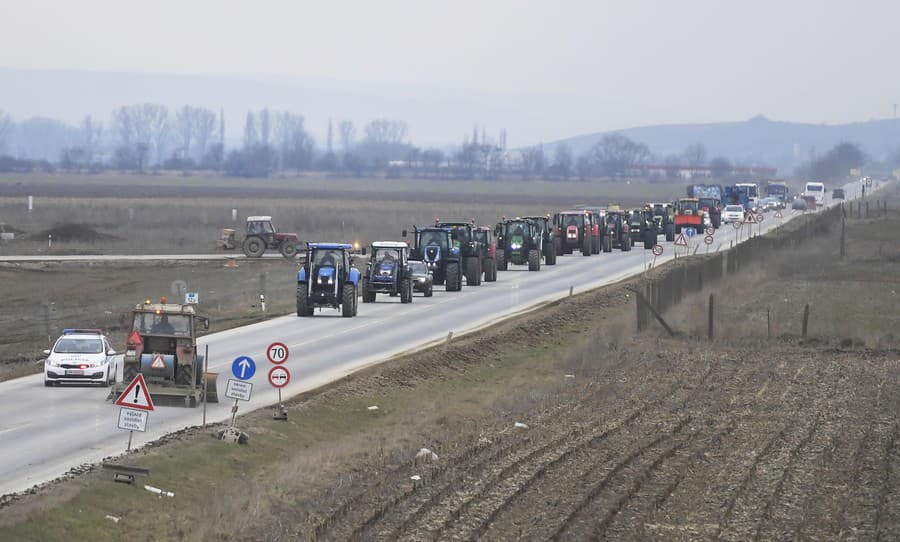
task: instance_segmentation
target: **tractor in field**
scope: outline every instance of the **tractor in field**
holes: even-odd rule
[[[648,208],[634,209],[630,211],[628,220],[632,245],[639,244],[643,244],[645,249],[651,249],[656,244],[657,236],[657,228],[652,215],[652,211]]]
[[[483,279],[486,282],[492,282],[497,280],[497,272],[498,270],[496,256],[497,245],[494,236],[494,232],[488,225],[475,228],[474,233],[476,240],[480,245],[482,261]]]
[[[539,271],[543,252],[543,234],[539,226],[529,219],[516,218],[502,221],[498,223],[495,230],[498,241],[497,257],[498,267],[501,271],[506,271],[509,265],[528,265],[528,271]]]
[[[474,221],[469,222],[455,221],[442,221],[436,218],[435,227],[449,229],[454,243],[459,249],[463,272],[466,279],[466,284],[470,286],[480,286],[482,279],[484,260],[486,256],[474,233],[476,227]]]
[[[245,235],[240,245],[245,256],[249,258],[257,258],[262,256],[266,250],[278,250],[286,259],[292,259],[296,256],[299,239],[297,233],[289,233],[277,232],[273,225],[271,216],[250,216],[246,218]],[[217,248],[225,250],[234,250],[238,245],[235,229],[226,228],[222,230],[220,238],[217,242]]]
[[[433,276],[433,283],[439,285],[446,284],[446,291],[460,291],[462,287],[462,260],[460,254],[460,247],[455,245],[451,228],[431,227],[420,228],[413,226],[414,242],[412,253],[413,259],[423,261]],[[404,229],[403,238],[409,233]]]
[[[197,338],[202,330],[209,330],[209,319],[195,312],[194,306],[166,302],[166,298],[162,298],[159,303],[152,303],[149,299],[132,309],[131,330],[127,338],[123,358],[123,380],[112,388],[108,398],[113,399],[119,396],[138,374],[142,374],[154,404],[162,405],[195,407],[205,398],[207,402],[214,403],[218,402],[215,373],[204,373],[204,356],[197,353]]]
[[[696,198],[681,198],[676,204],[674,221],[676,234],[680,233],[688,228],[694,228],[696,233],[702,233],[705,228],[704,219],[706,215],[700,206],[700,201]]]
[[[353,245],[340,243],[307,243],[307,258],[298,273],[296,302],[297,308],[297,316],[303,317],[312,316],[315,308],[326,308],[340,309],[343,317],[353,317],[357,315],[358,301],[357,293],[360,280],[360,271],[354,267],[350,252]]]
[[[560,243],[558,255],[570,254],[577,248],[584,257],[598,252],[595,245],[599,243],[595,239],[599,233],[599,219],[591,210],[571,210],[557,212],[552,219],[556,236],[560,239]]]
[[[362,302],[367,303],[375,302],[377,293],[388,294],[393,297],[399,296],[402,304],[412,303],[413,283],[411,271],[409,267],[409,245],[405,242],[382,241],[372,243],[370,259],[362,279]]]
[[[611,205],[607,209],[605,218],[603,222],[602,239],[602,248],[604,252],[611,252],[613,248],[618,248],[622,251],[631,251],[632,243],[630,232],[628,213],[617,205]]]
[[[523,218],[532,221],[541,234],[542,238],[542,246],[544,261],[545,265],[555,265],[561,242],[559,238],[554,233],[550,214],[543,216],[528,216]]]

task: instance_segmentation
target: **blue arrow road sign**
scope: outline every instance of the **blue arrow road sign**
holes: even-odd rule
[[[696,235],[696,231],[693,227],[689,227],[685,229],[685,233],[689,239]]]
[[[249,380],[254,376],[256,368],[254,360],[247,356],[240,356],[233,361],[232,368],[232,372],[235,377],[241,380]]]

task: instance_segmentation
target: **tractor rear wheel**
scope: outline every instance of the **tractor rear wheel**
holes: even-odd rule
[[[583,236],[581,247],[581,252],[583,256],[590,256],[592,253],[592,245],[593,245],[590,233],[588,233]]]
[[[504,249],[497,249],[496,254],[497,269],[500,271],[508,271],[508,266]]]
[[[424,293],[424,297],[432,297],[433,295],[433,287],[432,285],[428,285],[427,288]]]
[[[536,249],[530,249],[528,253],[528,267],[529,271],[540,271],[540,252]]]
[[[299,284],[297,291],[297,316],[300,317],[313,316],[313,307],[308,306],[308,292],[305,284]]]
[[[249,258],[257,258],[262,256],[266,248],[266,242],[261,238],[256,236],[252,236],[244,239],[242,246],[243,253]]]
[[[481,278],[482,274],[481,265],[481,260],[476,257],[464,259],[466,279],[467,286],[477,286],[481,284]]]
[[[555,242],[551,242],[549,249],[547,252],[547,256],[545,259],[545,263],[548,265],[556,265],[557,261],[557,249],[555,245]]]
[[[370,303],[375,302],[376,298],[376,292],[370,291],[368,285],[369,281],[368,278],[364,278],[362,282],[362,299],[363,303]]]
[[[348,283],[344,285],[342,292],[341,304],[342,316],[345,317],[354,317],[354,308],[356,300],[356,289],[355,285],[351,283]]]
[[[553,240],[552,242],[556,256],[562,256],[564,252],[563,251],[563,246],[561,241],[559,237],[553,236]]]
[[[449,262],[446,266],[446,291],[461,291],[461,282],[462,278],[460,274],[459,262]]]
[[[485,260],[484,280],[487,282],[493,282],[497,280],[497,266],[495,258],[489,258]]]
[[[412,285],[410,279],[402,279],[400,282],[400,300],[402,304],[407,304],[412,302]]]
[[[644,249],[652,249],[655,244],[656,240],[655,230],[651,229],[644,230]]]
[[[290,240],[286,240],[281,243],[280,251],[283,257],[287,259],[293,259],[297,253],[297,249],[295,244]]]
[[[592,237],[592,254],[600,254],[601,250],[601,243],[602,239],[598,236],[594,237]]]
[[[602,248],[603,252],[608,253],[612,251],[612,239],[610,235],[605,235],[603,238],[603,246]]]
[[[632,247],[632,241],[630,236],[629,235],[625,235],[621,243],[621,251],[626,252],[630,251]]]

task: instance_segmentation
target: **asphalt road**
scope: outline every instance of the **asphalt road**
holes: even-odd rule
[[[398,298],[380,297],[376,304],[360,304],[358,318],[342,319],[337,311],[325,310],[308,319],[290,315],[204,337],[200,345],[209,345],[210,370],[219,373],[219,395],[222,402],[208,406],[208,421],[217,422],[229,418],[232,402],[224,398],[226,381],[230,377],[232,360],[245,354],[257,361],[251,401],[239,403],[240,413],[271,405],[277,401],[277,391],[266,382],[270,365],[264,351],[269,343],[280,340],[290,346],[290,358],[285,365],[291,370],[292,380],[283,393],[287,397],[312,389],[363,367],[446,338],[449,331],[459,335],[545,302],[567,296],[571,286],[576,293],[640,273],[653,258],[649,250],[638,247],[627,253],[616,251],[584,258],[577,253],[559,258],[557,266],[543,266],[540,272],[528,272],[526,267],[511,266],[509,271],[500,273],[498,281],[452,293],[438,288],[430,300],[417,295],[411,305],[400,306]],[[119,408],[105,400],[107,389],[45,387],[39,374],[0,383],[0,494],[19,491],[61,475],[73,467],[124,452],[129,434],[116,428]],[[150,414],[148,432],[134,434],[133,445],[139,446],[170,432],[201,423],[201,408],[160,407]],[[727,249],[738,231],[728,225],[719,229],[710,250]],[[655,261],[658,265],[673,258],[672,243],[663,243],[666,252]],[[779,222],[769,212],[761,232],[775,228]],[[847,197],[858,197],[858,184],[847,190]],[[790,210],[784,212],[784,222],[795,216]],[[693,239],[705,251],[701,235]]]

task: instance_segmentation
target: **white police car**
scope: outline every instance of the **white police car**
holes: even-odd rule
[[[58,338],[52,349],[43,351],[47,357],[44,364],[44,386],[66,383],[96,383],[105,387],[116,382],[115,351],[110,347],[107,337],[98,329],[65,329],[62,336]]]

